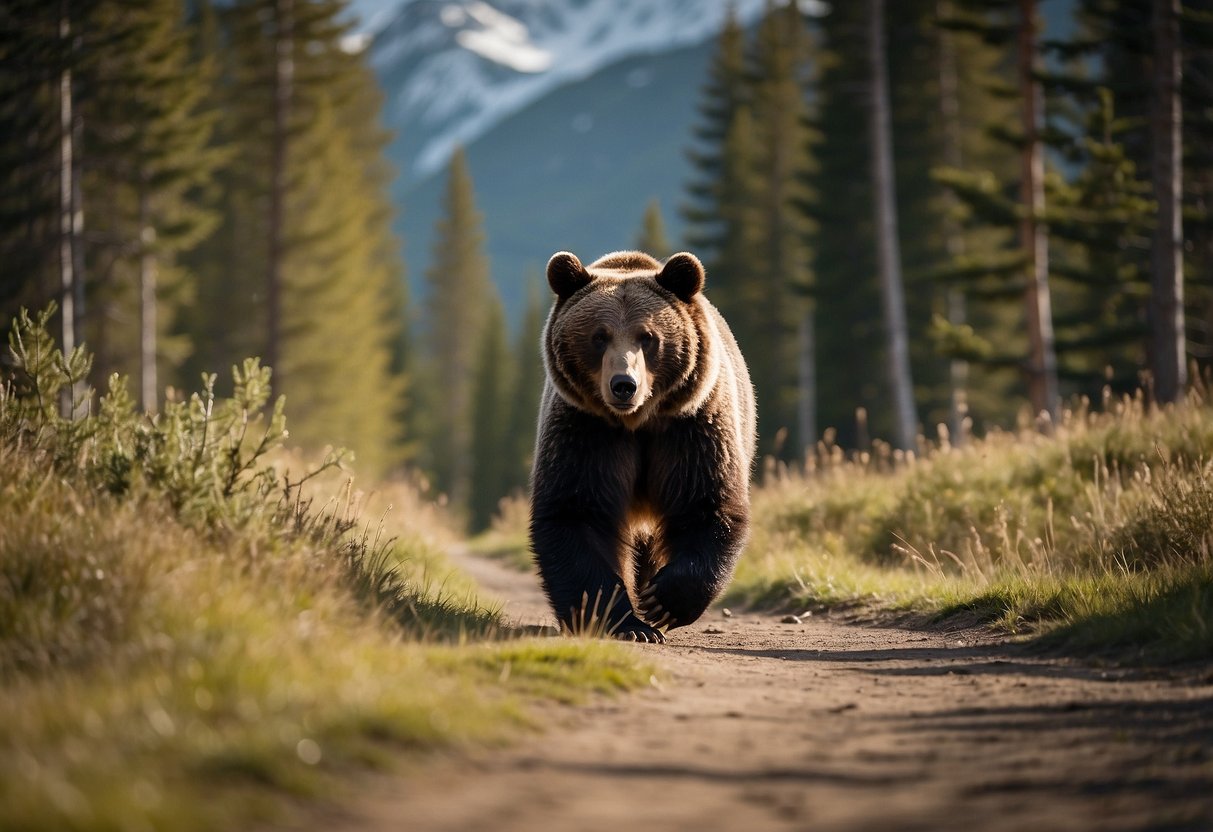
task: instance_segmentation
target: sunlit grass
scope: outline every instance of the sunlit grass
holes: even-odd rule
[[[752,538],[723,602],[733,605],[793,609],[862,605],[917,614],[919,618],[988,624],[1010,633],[1037,636],[1044,644],[1158,660],[1213,655],[1210,633],[1213,559],[1213,415],[1199,387],[1183,406],[1160,409],[1147,406],[1140,398],[1106,402],[1100,414],[1082,407],[1066,412],[1059,425],[1042,431],[1027,427],[954,446],[945,435],[907,456],[878,444],[871,453],[847,453],[826,441],[819,445],[805,473],[773,468],[753,494]],[[472,542],[477,551],[528,570],[526,501],[505,501],[493,528]]]
[[[645,682],[649,672],[613,645],[568,640],[469,642],[497,627],[497,617],[465,602],[437,599],[416,588],[403,601],[418,610],[413,619],[373,607],[350,589],[342,560],[305,539],[287,540],[249,532],[212,542],[183,527],[155,501],[125,501],[79,492],[62,478],[31,470],[6,453],[0,487],[6,522],[0,526],[0,751],[0,828],[67,829],[150,828],[192,829],[225,828],[275,809],[274,793],[312,795],[349,767],[384,764],[398,752],[496,741],[535,722],[526,703],[535,698],[568,701]],[[405,547],[399,556],[434,561],[437,555]]]
[[[534,568],[529,539],[530,508],[526,496],[516,495],[501,500],[490,528],[471,540],[468,545],[475,554],[496,560],[518,571],[529,572]]]
[[[838,447],[822,442],[804,474],[773,470],[754,494],[753,538],[726,600],[786,607],[862,603],[990,623],[1011,632],[1046,634],[1048,644],[1156,658],[1185,658],[1213,655],[1210,636],[1213,554],[1213,413],[1197,388],[1185,405],[1159,409],[1135,399],[1107,403],[1107,413],[1070,412],[1046,435],[1034,430],[998,434],[954,448],[947,440],[904,456],[879,447],[871,454],[844,454]]]
[[[0,830],[195,830],[248,828],[302,797],[327,798],[356,771],[391,765],[429,750],[499,742],[523,728],[538,728],[537,702],[567,702],[645,683],[651,672],[619,645],[568,639],[516,640],[442,556],[449,531],[407,481],[360,495],[346,473],[330,466],[300,488],[306,467],[287,453],[270,466],[268,456],[285,433],[280,406],[264,419],[267,373],[246,363],[230,401],[201,397],[169,403],[155,421],[135,413],[117,381],[95,416],[65,420],[58,413],[58,391],[87,372],[87,355],[57,356],[44,329],[26,319],[14,356],[21,373],[0,392]]]
[[[415,625],[439,624],[435,632],[460,633],[470,624],[477,632],[496,626],[499,617],[497,608],[484,608],[473,580],[452,565],[444,552],[461,538],[445,508],[423,498],[419,482],[402,477],[380,481],[367,491],[359,487],[357,478],[347,465],[331,467],[306,481],[300,498],[312,514],[336,519],[364,544],[366,568],[357,570],[358,594],[371,597],[381,606],[390,603],[393,591],[407,587],[407,594],[427,599],[427,604],[397,605],[397,612],[407,618],[412,611]],[[288,477],[291,470],[308,470],[316,465],[297,452],[282,452],[274,458],[274,467]],[[479,622],[460,621],[458,617],[469,609],[482,613]],[[454,619],[454,627],[441,626],[440,618],[449,613]]]

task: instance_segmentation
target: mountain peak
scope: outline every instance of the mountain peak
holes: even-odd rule
[[[401,174],[405,187],[444,166],[454,146],[468,144],[501,121],[556,88],[585,77],[610,64],[633,55],[666,51],[706,41],[721,30],[729,5],[719,0],[407,0],[375,35],[370,57],[387,93],[385,119],[399,134],[396,158],[405,162]],[[761,16],[767,0],[732,0],[736,15],[746,25]],[[818,0],[801,0],[802,7],[819,10]]]

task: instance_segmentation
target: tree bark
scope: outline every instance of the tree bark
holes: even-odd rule
[[[281,346],[282,292],[285,223],[284,216],[289,123],[294,83],[294,0],[275,0],[275,57],[272,84],[273,127],[272,133],[266,300],[267,298],[267,332],[266,365],[273,368],[276,388],[282,390]]]
[[[70,0],[61,0],[59,19],[60,52],[63,63],[59,75],[59,112],[60,120],[59,153],[59,293],[61,320],[61,349],[66,358],[77,346],[76,316],[75,308],[77,275],[75,269],[78,240],[78,214],[75,202],[75,160],[72,76],[72,41]],[[65,389],[60,405],[61,414],[67,418],[73,417],[73,391]]]
[[[798,431],[802,462],[814,447],[818,436],[818,430],[816,420],[816,388],[817,390],[815,339],[815,304],[810,302],[801,317],[798,328],[798,390],[797,405]]]
[[[145,182],[141,189],[139,203],[140,229],[140,374],[141,408],[146,413],[154,413],[158,408],[157,352],[157,263],[152,247],[155,237],[155,230],[150,224]]]
[[[1150,320],[1150,359],[1156,402],[1173,402],[1183,396],[1187,383],[1184,306],[1182,205],[1182,138],[1181,69],[1179,31],[1180,0],[1152,0],[1152,26],[1154,45],[1152,136],[1152,174],[1154,195],[1158,205],[1158,217],[1152,241]]]
[[[917,422],[914,408],[908,342],[908,330],[901,270],[892,151],[891,121],[887,84],[884,31],[884,0],[869,0],[869,52],[871,76],[871,110],[870,115],[872,176],[878,256],[884,316],[888,340],[887,355],[889,379],[893,397],[895,440],[898,447],[908,450],[915,446]]]
[[[941,26],[937,28],[938,42],[940,105],[943,162],[948,168],[959,169],[963,167],[957,61],[954,35]],[[949,364],[950,397],[949,420],[951,441],[957,445],[963,444],[966,438],[968,413],[967,390],[969,375],[969,363],[961,358],[952,358]],[[945,249],[950,260],[954,261],[965,254],[965,239],[955,214],[958,200],[951,188],[944,188],[944,221]],[[946,311],[949,324],[956,327],[963,326],[967,320],[967,305],[963,291],[953,284],[946,289]],[[937,20],[947,20],[953,15],[951,0],[938,0],[936,8]]]
[[[85,269],[83,192],[82,157],[84,123],[79,109],[73,103],[72,132],[72,236],[72,270],[74,289],[74,327],[77,343],[84,340],[86,273]]]
[[[1018,71],[1023,110],[1022,115],[1025,133],[1021,162],[1021,199],[1024,211],[1020,232],[1021,244],[1027,256],[1027,284],[1025,292],[1026,319],[1029,345],[1027,368],[1029,399],[1036,415],[1045,412],[1056,418],[1059,406],[1057,367],[1048,278],[1048,246],[1047,229],[1041,221],[1045,208],[1043,151],[1039,133],[1043,119],[1043,100],[1036,72],[1037,0],[1019,0],[1020,16],[1018,31]]]

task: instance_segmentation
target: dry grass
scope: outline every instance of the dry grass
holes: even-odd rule
[[[514,495],[502,499],[499,503],[498,510],[489,528],[470,542],[470,548],[479,555],[495,559],[519,571],[530,572],[534,567],[529,547],[529,534],[530,512],[529,501],[525,495]]]
[[[1153,408],[1139,398],[1107,403],[1105,412],[1093,413],[1082,407],[1069,411],[1047,434],[1026,428],[953,447],[945,435],[933,445],[922,442],[918,453],[898,455],[880,447],[872,454],[847,455],[827,442],[820,443],[804,474],[773,470],[754,496],[755,534],[730,593],[733,603],[808,605],[861,600],[888,607],[936,610],[945,615],[964,610],[1016,632],[1051,631],[1051,640],[1170,657],[1211,656],[1213,508],[1213,414],[1200,387],[1182,407]]]
[[[730,604],[799,609],[856,603],[949,616],[964,613],[1014,633],[1049,634],[1043,642],[1155,659],[1213,656],[1213,411],[1204,386],[1197,386],[1183,405],[1156,409],[1140,398],[1105,400],[1097,413],[1083,403],[1065,412],[1057,425],[1026,424],[954,445],[945,432],[906,455],[878,442],[870,453],[848,453],[827,439],[819,444],[801,471],[769,465],[753,496],[753,535],[725,601]],[[492,528],[473,543],[477,550],[523,569],[531,568],[527,545],[527,503],[518,498],[504,501]]]
[[[613,644],[570,640],[515,640],[500,632],[498,615],[477,605],[468,584],[442,562],[443,522],[405,482],[363,496],[334,467],[303,484],[297,457],[266,462],[282,432],[280,410],[263,417],[264,374],[251,364],[237,400],[194,399],[170,407],[154,421],[133,413],[116,385],[95,416],[67,421],[58,416],[58,390],[88,368],[83,357],[58,357],[28,321],[14,379],[0,396],[0,829],[45,830],[240,829],[274,815],[295,796],[321,797],[351,773],[434,748],[498,742],[524,726],[538,726],[531,705],[535,700],[564,701],[641,684],[651,672]]]

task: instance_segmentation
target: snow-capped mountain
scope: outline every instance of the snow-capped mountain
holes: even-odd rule
[[[442,167],[457,144],[469,144],[499,122],[550,92],[630,56],[669,51],[708,40],[719,32],[731,1],[740,20],[748,24],[761,15],[765,0],[458,0],[404,0],[392,18],[375,33],[370,59],[386,90],[385,121],[399,136],[394,152],[405,187]],[[646,79],[639,75],[629,82],[642,86]],[[819,5],[811,0],[801,0],[806,7]]]
[[[683,224],[680,209],[691,172],[686,153],[716,39],[730,6],[747,28],[758,21],[768,0],[398,0],[361,0],[351,13],[363,16],[359,34],[373,34],[369,56],[385,94],[384,120],[395,136],[388,152],[399,175],[391,188],[414,302],[422,301],[436,223],[442,212],[447,160],[455,145],[466,146],[493,277],[510,318],[517,320],[528,291],[553,251],[566,248],[590,260],[605,252],[634,245],[646,202],[659,202],[671,241],[679,245]],[[796,0],[807,14],[822,13],[822,0]]]

